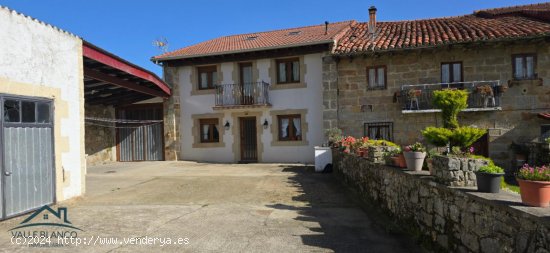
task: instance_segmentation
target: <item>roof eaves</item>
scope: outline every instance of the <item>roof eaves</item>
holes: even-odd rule
[[[150,61],[157,62],[168,61],[173,60],[186,59],[202,57],[213,56],[243,53],[259,51],[269,50],[294,47],[314,45],[327,44],[334,43],[334,40],[330,39],[332,40],[327,40],[311,42],[299,43],[293,44],[279,45],[281,46],[261,47],[241,50],[236,50],[219,52],[202,54],[186,55],[182,55],[163,57],[158,58],[152,57]]]
[[[494,43],[495,42],[502,42],[522,40],[536,39],[539,38],[550,37],[550,32],[545,33],[533,36],[520,36],[501,38],[497,39],[485,40],[467,41],[452,43],[447,43],[431,45],[412,47],[406,47],[385,49],[379,50],[381,49],[368,50],[351,52],[347,53],[332,53],[333,56],[338,56],[343,57],[350,56],[365,55],[377,53],[383,53],[401,51],[405,51],[423,49],[431,49],[438,48],[451,45],[461,45],[477,43],[486,42]]]

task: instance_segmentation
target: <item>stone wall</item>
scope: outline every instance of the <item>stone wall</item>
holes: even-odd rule
[[[89,166],[116,161],[116,130],[112,128],[88,124],[85,125],[85,141],[86,163]],[[115,109],[111,106],[95,106],[85,105],[85,117],[108,118],[115,119]]]
[[[474,188],[459,188],[449,187],[436,183],[427,172],[411,172],[372,163],[364,159],[351,155],[335,151],[333,159],[334,173],[339,177],[349,186],[356,189],[364,200],[373,204],[394,217],[398,226],[419,237],[418,239],[437,252],[549,252],[550,246],[550,208],[539,208],[521,206],[519,194],[503,192],[498,194],[482,193],[476,192]]]
[[[453,186],[477,186],[476,173],[482,166],[488,165],[488,161],[486,160],[467,158],[450,157],[446,156],[434,156],[433,161],[433,166],[434,174],[436,181],[446,185]]]
[[[179,125],[181,115],[180,104],[180,93],[178,67],[165,66],[163,69],[164,73],[164,79],[171,88],[172,94],[163,104],[164,120],[164,143],[165,161],[171,161],[181,159],[180,136],[180,123]]]
[[[523,53],[537,53],[536,73],[543,81],[531,81],[513,82],[502,98],[502,111],[464,112],[459,115],[459,120],[462,125],[472,125],[489,130],[489,155],[499,166],[509,167],[513,156],[509,146],[511,142],[524,143],[536,140],[540,134],[540,125],[549,122],[536,117],[536,113],[550,110],[550,44],[543,42],[533,42],[525,41],[521,43],[498,44],[482,46],[467,46],[437,49],[416,50],[336,59],[325,59],[323,70],[324,84],[325,128],[337,126],[347,135],[364,136],[364,123],[385,122],[393,122],[393,141],[403,145],[414,143],[421,138],[420,130],[430,125],[441,126],[440,113],[425,113],[405,114],[401,113],[401,104],[396,101],[394,93],[400,91],[400,87],[405,84],[428,84],[441,82],[441,62],[463,61],[463,81],[500,80],[501,84],[508,84],[512,77],[512,54]],[[383,90],[367,90],[366,67],[379,65],[387,65],[387,88]],[[337,75],[333,76],[336,69]],[[333,108],[338,108],[337,113]]]

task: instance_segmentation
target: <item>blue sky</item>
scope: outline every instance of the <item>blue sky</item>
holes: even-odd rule
[[[230,1],[214,0],[193,1],[177,0],[48,0],[0,0],[0,4],[71,32],[121,57],[161,75],[161,68],[149,61],[150,57],[160,53],[159,49],[153,46],[152,42],[159,37],[167,37],[170,51],[220,36],[318,24],[354,19],[358,21],[368,21],[368,7],[374,4],[378,10],[378,20],[382,21],[415,19],[470,14],[472,10],[542,2],[523,0],[486,0],[482,1],[472,0],[436,0],[422,1],[384,0],[368,1],[362,0],[338,1],[318,0],[314,1],[264,0],[234,0]]]

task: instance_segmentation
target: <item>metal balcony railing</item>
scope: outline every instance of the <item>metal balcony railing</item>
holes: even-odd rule
[[[238,84],[224,84],[216,86],[216,90],[215,103],[216,107],[238,106],[249,105],[270,105],[269,98],[269,83],[263,82],[246,83]]]
[[[432,111],[436,110],[432,103],[432,95],[434,90],[449,89],[457,89],[466,90],[469,92],[468,101],[468,108],[465,110],[499,110],[501,103],[501,96],[504,91],[505,87],[500,85],[500,83],[497,79],[496,81],[477,81],[465,82],[445,83],[429,84],[403,85],[400,93],[402,108],[403,112],[413,112]]]

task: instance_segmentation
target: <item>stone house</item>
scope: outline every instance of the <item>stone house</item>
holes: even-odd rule
[[[488,129],[488,134],[475,144],[478,151],[493,158],[499,165],[509,167],[513,155],[509,147],[512,142],[523,143],[538,141],[550,134],[550,121],[539,116],[550,110],[550,19],[547,14],[550,9],[550,3],[474,11],[473,15],[406,21],[376,22],[376,8],[369,9],[369,22],[354,24],[339,41],[331,55],[323,59],[323,114],[324,128],[339,127],[348,135],[388,139],[403,145],[412,143],[421,139],[421,130],[430,125],[441,126],[440,114],[430,104],[431,91],[447,87],[465,89],[470,91],[469,108],[460,114],[461,125],[470,125]]]
[[[172,87],[173,95],[164,103],[165,119],[165,136],[166,159],[191,160],[217,162],[312,162],[314,158],[314,147],[323,144],[322,111],[322,58],[328,54],[336,41],[355,21],[342,22],[264,32],[226,36],[207,41],[153,57],[153,61],[163,65],[164,79]]]

